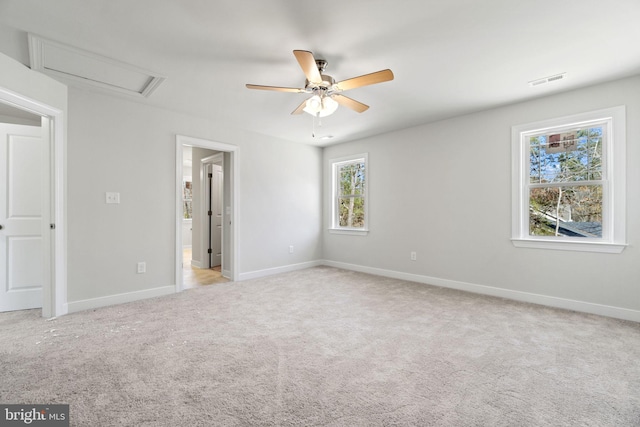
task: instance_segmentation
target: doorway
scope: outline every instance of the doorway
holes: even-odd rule
[[[41,261],[40,266],[42,270],[42,288],[38,298],[42,302],[37,306],[42,307],[42,316],[48,318],[66,314],[66,270],[65,247],[64,189],[65,184],[63,166],[64,154],[63,111],[7,89],[0,87],[0,106],[4,115],[23,117],[26,115],[39,118],[41,123],[41,134],[46,142],[42,144],[41,161],[34,161],[34,165],[42,168],[41,185],[41,208],[42,215],[38,222],[41,233],[40,253],[38,257]],[[32,248],[36,238],[22,239],[23,251]],[[28,261],[28,256],[23,258]]]
[[[196,267],[186,274],[203,276],[205,280],[215,280],[206,277],[210,267],[220,266],[219,276],[224,276],[226,280],[236,280],[238,272],[237,263],[237,197],[238,153],[237,146],[185,136],[176,135],[176,186],[177,192],[176,201],[176,291],[179,292],[188,287],[184,273],[187,268]],[[191,147],[192,163],[191,167],[192,175],[190,190],[194,193],[191,206],[185,199],[185,191],[186,175],[188,167],[185,163],[185,147]],[[194,253],[193,260],[186,260],[185,234],[193,229],[190,252]],[[185,208],[188,204],[193,214],[191,229],[185,232]],[[208,205],[212,192],[215,200],[217,190],[222,202],[217,209],[210,209]],[[211,246],[216,240],[217,231],[220,236],[218,248]],[[218,174],[222,181],[214,182],[214,174]],[[209,173],[212,179],[209,183]]]

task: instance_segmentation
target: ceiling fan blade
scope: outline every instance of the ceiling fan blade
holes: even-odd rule
[[[297,88],[280,87],[270,86],[256,85],[250,84],[246,84],[246,87],[250,89],[268,90],[273,91],[287,92],[300,93],[305,92],[303,89]]]
[[[339,94],[335,94],[331,96],[336,102],[342,106],[349,108],[359,113],[366,111],[369,107],[369,106],[360,102]]]
[[[345,80],[336,83],[336,85],[339,89],[343,91],[360,87],[383,82],[393,80],[394,76],[390,69],[387,69],[376,72]]]
[[[293,52],[305,75],[308,81],[314,83],[318,83],[323,82],[317,65],[314,57],[312,53],[308,51],[300,50],[294,50]]]
[[[297,114],[301,114],[306,105],[307,100],[305,100],[291,113],[292,115]]]

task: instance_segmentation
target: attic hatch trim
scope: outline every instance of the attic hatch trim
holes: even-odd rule
[[[166,78],[156,73],[119,61],[71,46],[57,42],[29,33],[28,35],[30,62],[30,68],[66,82],[89,88],[97,88],[135,96],[149,97]]]

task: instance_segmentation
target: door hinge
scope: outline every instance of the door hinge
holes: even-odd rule
[[[208,254],[211,254],[212,253],[212,249],[210,247],[208,250]]]
[[[210,209],[208,212],[208,216],[212,216],[213,214],[213,213]]]
[[[50,229],[54,230],[56,227],[57,226],[53,223],[50,224]]]
[[[208,176],[208,178],[212,178],[213,174],[211,173],[209,173]]]

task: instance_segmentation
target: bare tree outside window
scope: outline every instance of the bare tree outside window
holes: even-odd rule
[[[339,226],[351,228],[360,228],[364,227],[364,197],[365,175],[365,166],[364,162],[356,162],[339,166],[338,170],[339,188],[338,205],[339,203]]]
[[[574,130],[570,132],[546,134],[531,137],[529,142],[530,154],[529,235],[547,236],[602,237],[603,186],[602,181],[602,161],[603,127],[599,126]]]
[[[367,154],[362,154],[354,156],[340,159],[332,161],[333,181],[333,220],[332,229],[356,232],[367,232],[367,199],[367,182],[366,178],[367,174]]]

